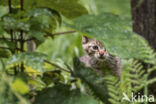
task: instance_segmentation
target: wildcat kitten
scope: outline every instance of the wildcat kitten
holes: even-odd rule
[[[80,60],[82,62],[87,66],[85,67],[90,67],[96,71],[99,75],[104,76],[106,74],[111,73],[112,75],[112,73],[120,78],[121,76],[121,61],[119,57],[115,56],[112,55],[108,53],[104,47],[103,43],[100,42],[94,39],[93,39],[83,36],[82,39],[82,46],[84,50],[85,50],[87,54],[81,57]],[[104,70],[106,71],[101,71]]]

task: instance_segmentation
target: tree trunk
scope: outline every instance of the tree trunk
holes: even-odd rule
[[[32,40],[30,41],[28,41],[27,44],[27,51],[33,52],[34,51],[35,51],[36,46],[34,41]]]
[[[156,0],[131,0],[131,9],[132,13],[133,27],[133,31],[144,37],[155,50],[156,50]]]
[[[131,9],[133,24],[133,31],[144,37],[149,43],[153,48],[156,52],[156,0],[131,0]],[[156,90],[155,89],[156,83],[153,84],[149,86],[149,90],[150,92],[148,93],[156,94]],[[150,79],[151,78],[156,76],[156,72],[152,73],[152,75],[150,75]],[[146,64],[145,67],[147,66]]]

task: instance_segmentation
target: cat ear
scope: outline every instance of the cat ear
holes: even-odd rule
[[[85,44],[89,42],[89,38],[85,36],[82,36],[82,44]]]

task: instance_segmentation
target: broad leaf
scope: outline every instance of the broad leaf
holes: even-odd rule
[[[38,41],[39,39],[39,43],[43,42],[45,40],[44,35],[46,35],[46,33],[42,31],[30,31],[29,30],[28,35],[37,39]]]
[[[80,16],[84,14],[87,14],[87,10],[81,5],[78,3],[78,0],[46,0],[46,3],[45,0],[26,0],[25,3],[25,8],[32,9],[30,8],[41,7],[47,7],[55,10],[59,12],[68,18],[74,18]]]
[[[20,64],[18,63],[24,62],[27,66],[31,66],[34,70],[35,69],[40,72],[43,72],[45,68],[44,65],[44,60],[46,57],[46,55],[44,54],[39,53],[35,52],[24,52],[26,53],[22,53],[14,55],[10,58],[8,59],[7,64],[8,66],[13,65]]]
[[[58,21],[59,25],[61,24],[61,18],[60,14],[56,11],[52,9],[48,8],[37,8],[30,10],[28,13],[28,15],[30,19],[30,23],[32,23],[34,21],[38,22],[35,24],[39,23],[37,26],[42,29],[42,28],[55,29],[55,28],[57,24]],[[49,32],[51,32],[50,30]],[[40,26],[41,25],[43,26]]]
[[[37,94],[36,99],[34,103],[35,104],[98,104],[98,101],[94,99],[93,98],[93,97],[86,95],[80,93],[80,91],[76,90],[71,91],[70,88],[71,87],[66,85],[60,84],[55,85],[54,87],[46,89],[42,91]]]
[[[143,48],[148,47],[148,45],[146,41],[143,38],[136,34],[132,32],[131,28],[131,24],[130,20],[126,18],[120,17],[117,15],[115,15],[107,13],[104,13],[96,16],[94,15],[87,15],[79,17],[80,18],[73,19],[74,24],[69,26],[78,30],[86,35],[96,39],[99,40],[104,43],[105,48],[112,54],[116,55],[122,58],[132,58],[143,59],[147,58],[147,53],[143,51],[147,51],[147,50]]]
[[[14,29],[16,29],[17,21],[16,19],[11,16],[3,16],[2,20],[3,28],[7,30]]]
[[[15,46],[15,43],[10,42],[12,41],[6,40],[2,38],[1,40],[0,38],[0,44],[13,50],[14,50]]]
[[[0,5],[0,17],[1,17],[8,13],[8,8],[5,6]]]
[[[126,16],[130,17],[130,4],[129,0],[95,0],[96,8],[97,6],[97,11],[98,13],[107,12],[120,15],[122,16]]]
[[[14,16],[16,15],[8,15],[10,14],[3,16],[2,19],[2,25],[5,30],[9,31],[11,29],[17,31],[21,30],[25,31],[29,31],[30,27],[30,23],[29,25],[27,21],[24,21],[24,19],[19,19]]]
[[[57,21],[59,21],[60,23],[58,24],[61,24],[61,19],[60,15],[55,11],[51,9],[47,8],[38,8],[30,10],[29,14],[28,12],[29,21],[28,21],[30,25],[30,30],[27,34],[31,36],[29,37],[34,37],[38,41],[40,41],[35,44],[37,44],[43,42],[45,39],[44,35],[45,36],[47,34],[48,34],[52,33],[55,28],[56,30],[57,25]]]

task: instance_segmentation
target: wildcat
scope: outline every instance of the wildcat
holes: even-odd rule
[[[97,72],[100,76],[104,76],[106,74],[110,73],[119,77],[120,79],[121,75],[121,61],[119,57],[115,56],[112,55],[107,52],[104,46],[101,42],[91,38],[89,38],[85,36],[83,36],[82,39],[82,46],[83,48],[86,52],[86,54],[80,58],[80,61],[84,63],[87,66],[85,67],[90,67]]]

